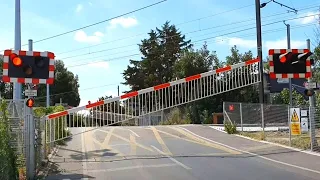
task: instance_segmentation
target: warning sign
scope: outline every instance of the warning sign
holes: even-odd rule
[[[300,124],[300,108],[290,108],[290,116],[291,122],[299,122]]]
[[[294,135],[301,135],[300,123],[291,123],[291,134]]]

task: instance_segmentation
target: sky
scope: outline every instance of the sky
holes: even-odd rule
[[[236,44],[241,53],[251,50],[257,57],[255,19],[255,0],[242,0],[237,5],[238,0],[221,1],[217,0],[169,0],[154,6],[122,16],[121,15],[157,2],[161,0],[80,0],[76,1],[66,0],[45,1],[41,0],[21,0],[21,50],[28,50],[28,39],[34,40],[33,51],[50,51],[55,53],[56,59],[63,60],[68,70],[79,76],[81,106],[87,104],[89,100],[94,103],[99,97],[108,95],[117,96],[117,87],[120,86],[120,94],[129,88],[121,84],[124,80],[121,73],[127,68],[130,59],[142,59],[137,45],[142,39],[147,38],[150,30],[161,26],[167,21],[174,25],[193,42],[196,48],[200,48],[206,40],[209,50],[216,52],[220,60],[224,60],[226,56],[230,55],[230,48]],[[275,48],[287,48],[286,26],[283,21],[291,26],[291,48],[306,48],[306,39],[310,38],[313,49],[316,42],[314,30],[318,25],[320,0],[276,0],[279,2],[298,10],[297,14],[290,12],[286,8],[271,2],[261,9],[262,25],[263,57],[268,57],[268,49]],[[0,0],[0,15],[1,19],[0,32],[0,55],[4,49],[14,48],[14,1]],[[83,29],[79,28],[101,21],[107,20],[114,17],[118,18]],[[72,30],[76,30],[61,36],[41,41],[40,40]]]

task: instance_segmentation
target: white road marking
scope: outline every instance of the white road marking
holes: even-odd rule
[[[134,135],[137,137],[141,137],[139,135],[132,130],[130,129],[126,129],[128,130]]]
[[[88,170],[91,172],[111,172],[118,171],[129,170],[143,168],[153,168],[168,167],[177,166],[177,164],[159,164],[157,165],[144,165],[132,166],[126,167],[114,168],[106,169],[102,169]]]
[[[167,157],[172,161],[184,168],[188,170],[192,169],[191,168],[178,161],[172,157],[163,152],[154,146],[152,145],[150,146],[153,148],[163,155]]]
[[[182,127],[178,127],[198,137],[208,141],[216,143],[234,150],[249,154],[266,160],[277,163],[284,165],[285,165],[299,169],[312,172],[319,174],[320,174],[320,171],[315,170],[299,166],[291,164],[276,160],[269,158],[253,153],[239,149],[223,144],[212,140],[201,136],[192,132],[189,130]]]
[[[82,162],[83,168],[82,166],[83,171],[83,175],[86,175],[88,173],[87,170],[87,160],[85,160]],[[84,133],[81,133],[82,148],[82,153],[86,153],[85,146]],[[89,179],[87,178],[82,178],[85,179]],[[84,129],[85,131],[85,128]]]
[[[137,137],[141,137],[139,135],[132,130],[127,128],[121,127],[122,128],[119,127],[115,127],[118,129],[122,129],[130,131],[131,133]]]

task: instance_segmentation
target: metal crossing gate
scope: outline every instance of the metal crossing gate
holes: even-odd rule
[[[50,143],[72,136],[67,133],[66,129],[69,127],[96,127],[107,126],[130,120],[132,120],[148,114],[177,106],[216,95],[222,93],[258,83],[261,81],[259,74],[259,59],[254,59],[248,61],[229,66],[177,80],[141,90],[128,93],[121,96],[100,101],[83,106],[74,108],[60,112],[52,114],[46,116],[45,130],[47,135],[46,138],[46,142]]]

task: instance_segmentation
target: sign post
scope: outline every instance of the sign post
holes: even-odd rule
[[[290,108],[290,113],[289,115],[290,119],[290,123],[291,135],[301,135],[301,131],[300,118],[300,108]]]

